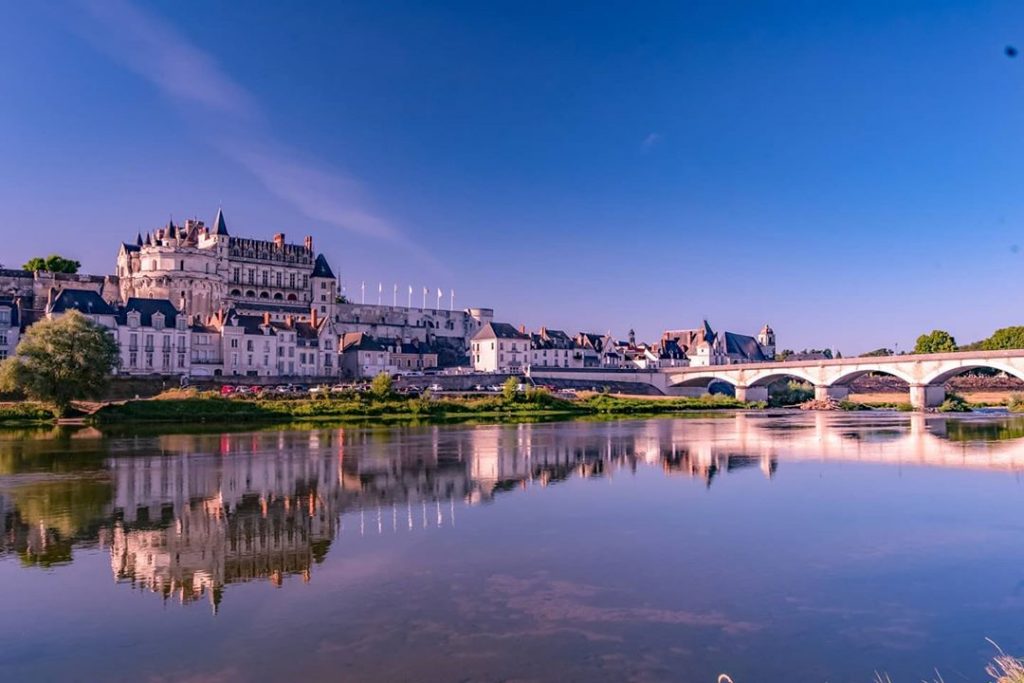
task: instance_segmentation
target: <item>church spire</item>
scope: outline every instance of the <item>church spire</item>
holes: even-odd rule
[[[143,239],[140,231],[137,235],[136,245],[141,247],[144,244]]]

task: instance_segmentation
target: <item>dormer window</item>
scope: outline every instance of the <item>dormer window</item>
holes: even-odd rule
[[[152,328],[159,330],[165,328],[165,319],[163,313],[154,313],[152,317]]]
[[[130,311],[127,316],[127,320],[129,327],[135,328],[140,326],[140,322],[141,318],[140,314],[136,311]]]

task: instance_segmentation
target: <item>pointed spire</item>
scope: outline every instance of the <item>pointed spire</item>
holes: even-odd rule
[[[168,223],[166,230],[165,237],[167,239],[174,239],[177,235],[177,230],[172,218]]]
[[[151,246],[152,244],[151,234],[147,233],[145,240],[145,246]]]
[[[139,246],[143,246],[143,239],[140,231],[137,236],[136,245]]]
[[[227,236],[229,235],[221,208],[219,208],[214,222],[214,228],[211,234]]]

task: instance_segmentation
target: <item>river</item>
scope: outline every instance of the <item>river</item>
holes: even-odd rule
[[[713,683],[724,672],[737,683],[772,681],[872,682],[878,670],[899,681],[980,679],[996,644],[1024,655],[1024,420],[996,415],[737,414],[721,417],[468,426],[307,429],[187,433],[102,433],[92,429],[0,432],[0,681],[117,681],[688,681]]]

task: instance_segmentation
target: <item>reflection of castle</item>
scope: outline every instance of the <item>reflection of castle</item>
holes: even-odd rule
[[[216,606],[226,585],[260,578],[280,585],[289,575],[309,580],[335,540],[367,533],[412,533],[453,524],[460,504],[488,503],[507,491],[554,484],[572,477],[607,477],[648,464],[711,484],[715,478],[738,469],[757,469],[771,478],[779,460],[826,459],[1013,469],[1024,468],[1024,437],[1000,441],[971,441],[971,423],[923,416],[862,419],[821,414],[784,420],[742,415],[729,419],[503,425],[445,428],[350,429],[166,436],[130,439],[70,439],[55,447],[51,440],[0,440],[0,554],[17,553],[26,566],[70,563],[74,547],[99,543],[109,547],[114,578],[184,602],[207,599]]]

